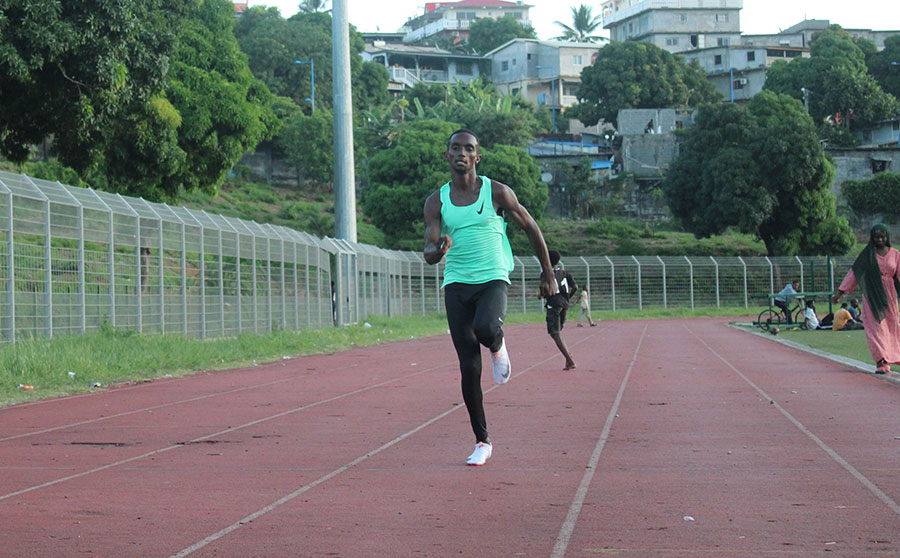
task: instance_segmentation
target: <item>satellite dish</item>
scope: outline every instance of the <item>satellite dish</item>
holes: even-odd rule
[[[545,183],[549,183],[553,180],[553,176],[550,172],[545,172],[541,174],[541,181]]]

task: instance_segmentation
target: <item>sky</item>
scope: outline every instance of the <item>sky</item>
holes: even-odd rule
[[[806,19],[827,19],[846,28],[866,28],[878,30],[900,30],[900,3],[895,0],[857,0],[850,2],[846,0],[744,0],[740,15],[741,29],[744,34],[761,34],[776,33]],[[395,32],[410,18],[424,13],[424,0],[346,0],[350,22],[360,31],[370,31]],[[568,0],[525,0],[526,4],[532,6],[529,13],[539,39],[549,39],[559,35],[561,28],[553,23],[558,20],[571,25],[571,8],[585,4],[592,8],[595,15],[601,14],[600,1]],[[298,11],[299,0],[251,0],[250,5],[261,5],[278,8],[283,17],[289,17]],[[604,30],[601,35],[608,36],[608,32]]]

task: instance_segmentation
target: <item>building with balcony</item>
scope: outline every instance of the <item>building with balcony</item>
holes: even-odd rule
[[[500,92],[517,95],[550,109],[555,119],[560,117],[562,110],[577,102],[576,91],[581,82],[582,68],[591,65],[602,44],[530,39],[513,39],[484,55],[491,62],[491,80]],[[585,129],[577,119],[557,127],[576,134]],[[590,130],[599,131],[594,125]]]
[[[440,40],[463,41],[467,39],[471,22],[479,18],[490,18],[497,19],[508,16],[513,18],[524,26],[530,26],[529,13],[530,5],[526,5],[522,0],[507,1],[503,0],[462,0],[455,2],[426,2],[424,14],[411,18],[401,29],[405,34],[403,42],[412,44],[433,43]]]
[[[623,41],[630,40],[649,43],[671,52],[681,52],[702,48],[740,44],[741,37],[739,16],[743,0],[606,0],[601,6],[604,28],[609,30],[611,41]]]
[[[708,78],[716,87],[726,101],[745,102],[763,90],[767,69],[776,60],[790,60],[796,57],[809,57],[809,48],[786,46],[729,46],[700,49],[679,53],[688,62],[696,61],[706,73]]]
[[[452,84],[458,81],[467,83],[481,76],[481,64],[486,58],[474,55],[459,54],[435,47],[414,46],[402,44],[389,44],[378,40],[371,44],[367,44],[362,54],[363,61],[372,61],[383,64],[390,74],[389,89],[394,94],[421,83],[430,85],[435,84]]]

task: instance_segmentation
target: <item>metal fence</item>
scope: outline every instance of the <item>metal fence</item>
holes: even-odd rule
[[[264,224],[52,182],[0,171],[0,342],[14,342],[17,338],[87,333],[105,326],[205,338],[281,329],[296,330],[360,323],[369,317],[438,313],[443,311],[442,282],[443,264],[428,266],[420,253],[395,251],[329,238],[323,239],[285,227]],[[758,258],[575,256],[561,260],[580,285],[589,285],[594,310],[724,306],[754,309],[768,304],[768,295],[798,277],[804,290],[830,290],[849,268],[853,258]],[[510,313],[540,312],[538,259],[531,256],[515,258],[508,301]]]

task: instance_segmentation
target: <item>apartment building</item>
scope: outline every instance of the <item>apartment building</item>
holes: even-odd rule
[[[740,44],[740,12],[743,0],[718,0],[714,3],[707,0],[606,0],[601,6],[604,28],[609,30],[611,41],[624,41],[629,40],[649,43],[674,53],[710,47]]]
[[[403,41],[407,43],[419,43],[447,39],[458,41],[467,40],[470,24],[478,18],[492,18],[511,17],[525,26],[531,25],[529,18],[529,10],[532,6],[526,4],[521,0],[462,0],[455,2],[425,2],[424,13],[408,20],[401,29],[405,34]]]

